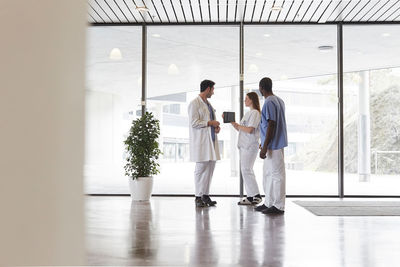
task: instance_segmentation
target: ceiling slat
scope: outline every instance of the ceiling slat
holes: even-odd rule
[[[386,9],[386,11],[381,14],[381,15],[374,20],[379,21],[383,21],[385,17],[388,17],[386,16],[391,13],[389,11],[397,10],[396,9],[398,6],[400,2],[400,1],[394,1],[390,7]]]
[[[331,5],[333,1],[334,0],[329,0],[331,1],[323,1],[321,6],[315,15],[315,19],[312,18],[312,21],[315,22],[322,23],[326,21],[324,21],[322,22],[321,20],[324,15],[325,15],[327,10],[328,10]]]
[[[310,21],[311,17],[313,16],[320,4],[320,1],[316,0],[314,0],[310,2],[307,8],[303,13],[302,18],[301,16],[300,22],[306,22]]]
[[[263,15],[261,19],[261,22],[268,22],[268,19],[270,14],[271,8],[273,4],[273,1],[269,1],[267,0],[265,4],[264,9]]]
[[[154,5],[154,1],[152,0],[151,0],[152,8],[154,11],[153,11],[156,15],[158,19],[158,22],[162,22],[162,19],[159,12],[157,7]]]
[[[281,9],[281,10],[277,10],[271,11],[271,13],[269,19],[270,22],[276,22],[278,17],[278,16],[281,12],[282,9]],[[272,5],[276,7],[280,7],[282,8],[283,3],[283,0],[276,0],[274,5]]]
[[[211,22],[218,22],[218,2],[220,1],[214,0],[209,0],[210,6],[210,14]]]
[[[365,7],[369,5],[371,1],[372,0],[368,0],[366,3],[362,3],[362,7],[360,8],[359,9],[356,14],[354,14],[352,18],[348,18],[351,20],[349,21],[352,21],[357,18],[359,14],[365,10]]]
[[[120,22],[121,23],[123,19],[121,20],[119,16],[118,17],[117,13],[121,13],[116,10],[117,9],[115,5],[113,4],[114,2],[109,3],[109,1],[113,1],[112,0],[106,1],[108,0],[104,0],[104,1],[111,12],[110,14],[112,14],[117,18],[118,22]],[[110,5],[111,3],[112,7]]]
[[[397,5],[399,5],[399,7],[398,7],[391,13],[386,17],[382,20],[385,21],[392,21],[397,15],[398,14],[400,13],[399,10],[400,12],[400,0],[399,2],[398,0]]]
[[[89,12],[88,11],[89,21],[91,23],[97,23],[97,22]]]
[[[263,15],[264,13],[266,2],[266,0],[263,1],[265,2],[263,2],[259,18],[259,20],[257,21],[261,22],[262,20]]]
[[[283,21],[286,22],[291,11],[294,4],[294,0],[293,2],[292,0],[289,8],[287,11],[285,16],[284,17]]]
[[[332,0],[329,3],[325,8],[323,12],[320,16],[318,20],[319,23],[325,23],[330,15],[331,15],[334,9],[336,8],[337,4],[336,2]]]
[[[247,22],[251,22],[251,18],[253,13],[253,11],[255,4],[255,0],[246,0],[245,5],[246,3],[245,10],[245,14],[244,21]]]
[[[122,7],[121,9],[120,5],[115,1],[117,0],[113,0],[113,2],[114,2],[118,9],[121,13],[127,22],[131,22],[128,18],[126,14],[125,16],[125,13],[126,12],[128,13],[126,9],[125,12],[124,13],[123,8],[122,10],[123,6]]]
[[[210,22],[209,14],[208,1],[209,0],[199,0],[201,8],[203,20],[203,22]]]
[[[353,15],[357,13],[357,7],[358,7],[362,6],[359,4],[364,0],[360,0],[354,4],[350,7],[349,6],[349,11],[347,13],[343,18],[343,21],[345,21],[349,18],[352,18]]]
[[[88,10],[90,14],[96,18],[98,18],[97,21],[105,23],[105,21],[99,14],[96,9],[95,10],[89,2],[89,6],[90,8]]]
[[[292,22],[299,22],[301,19],[305,10],[308,6],[307,1],[302,0],[296,11],[294,16]]]
[[[317,5],[317,6],[313,8],[313,12],[310,17],[309,15],[308,18],[308,22],[311,22],[315,17],[319,17],[318,13],[322,11],[320,10],[324,10],[324,6],[322,4],[325,2],[321,0],[315,4]],[[325,3],[329,3],[328,1]],[[315,22],[315,19],[314,20]]]
[[[364,17],[373,10],[374,10],[374,9],[379,3],[379,1],[371,1],[363,10],[358,16],[360,17],[356,18],[357,21],[363,21]]]
[[[339,11],[338,9],[338,13],[337,16],[331,21],[337,21],[337,19],[343,20],[342,19],[348,11],[345,11],[350,7],[348,6],[352,3],[355,3],[355,1],[351,2],[351,1],[346,2],[348,3],[344,2],[344,5],[340,6]]]
[[[388,0],[384,5],[380,6],[380,8],[372,15],[371,16],[367,21],[377,21],[378,16],[379,17],[392,6],[393,6],[392,0]]]
[[[187,23],[187,15],[191,14],[190,13],[190,8],[187,13],[187,11],[185,11],[184,6],[182,2],[182,0],[179,0],[180,4],[180,9],[181,7],[182,14],[184,18],[185,23]]]
[[[99,12],[99,14],[101,13],[105,15],[105,18],[103,15],[103,17],[106,22],[111,22],[109,23],[113,22],[113,20],[104,9],[100,3],[96,0],[93,1],[97,4],[93,7]]]

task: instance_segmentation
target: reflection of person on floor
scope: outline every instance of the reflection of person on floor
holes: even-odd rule
[[[263,228],[264,245],[263,246],[264,250],[262,254],[263,258],[261,266],[269,266],[280,267],[284,266],[285,256],[285,249],[287,244],[285,241],[285,216],[270,216],[268,219],[264,220],[264,230]],[[287,266],[297,266],[295,265],[289,265]]]
[[[284,160],[284,147],[288,146],[287,136],[287,132],[285,114],[285,105],[282,99],[272,93],[272,80],[269,78],[262,78],[259,83],[259,90],[265,99],[264,104],[262,109],[260,129],[261,145],[260,158],[264,159],[263,168],[263,182],[265,194],[265,200],[263,205],[256,207],[256,211],[260,211],[266,214],[283,214],[285,206],[286,189],[285,185],[286,179]]]
[[[189,266],[218,266],[218,247],[216,247],[213,237],[210,220],[209,213],[210,209],[196,209],[196,213],[195,226],[196,226],[195,233],[195,243],[192,252],[190,261]]]
[[[215,111],[207,99],[211,97],[214,93],[214,82],[209,80],[203,80],[200,85],[200,95],[192,101],[188,106],[189,122],[190,157],[190,160],[196,162],[194,175],[195,185],[195,203],[197,207],[213,206],[217,203],[209,198],[209,190],[216,162],[216,160],[220,160],[220,156],[217,135],[220,131],[219,122],[215,120]]]
[[[260,135],[259,128],[261,118],[259,101],[258,96],[255,92],[249,92],[245,98],[245,105],[251,109],[246,113],[239,124],[235,122],[231,122],[234,128],[239,131],[238,142],[238,146],[240,154],[240,165],[244,183],[247,194],[247,197],[238,202],[239,205],[250,205],[259,204],[262,200],[254,173],[253,168],[258,153],[259,145],[259,139]]]

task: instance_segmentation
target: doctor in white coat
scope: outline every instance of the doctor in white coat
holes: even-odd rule
[[[217,203],[209,198],[209,190],[216,162],[220,157],[217,134],[220,132],[219,122],[215,120],[215,111],[208,100],[214,93],[214,82],[210,80],[203,80],[200,85],[200,93],[198,97],[191,101],[188,107],[189,122],[190,156],[190,160],[196,163],[194,174],[195,186],[195,203],[197,207],[213,206]]]

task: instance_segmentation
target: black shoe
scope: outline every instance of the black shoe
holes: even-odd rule
[[[209,206],[214,206],[218,203],[216,201],[212,201],[210,197],[207,195],[203,195],[202,197],[202,201]]]
[[[277,208],[274,206],[271,207],[267,209],[262,211],[263,214],[283,214],[284,212],[284,210],[281,210]]]
[[[269,208],[263,204],[264,205],[260,205],[254,208],[255,211],[260,211],[261,212]]]
[[[207,207],[207,204],[203,202],[202,198],[200,197],[196,197],[195,199],[195,203],[196,207]]]

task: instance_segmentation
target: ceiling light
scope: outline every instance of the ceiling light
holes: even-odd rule
[[[254,64],[250,64],[248,71],[250,73],[258,73],[259,69],[257,65]]]
[[[109,58],[112,60],[121,60],[122,58],[122,54],[119,48],[113,48],[110,53]]]
[[[383,32],[382,37],[388,37],[392,35],[389,33],[384,33]]]
[[[158,34],[152,34],[153,37],[158,38],[161,36]]]
[[[178,75],[180,72],[178,68],[175,64],[170,64],[168,68],[168,74],[171,75]]]
[[[145,6],[138,6],[137,5],[136,10],[144,12],[149,11],[149,9]]]
[[[265,34],[262,36],[266,37],[270,37],[270,34]]]
[[[331,52],[329,51],[333,50],[333,46],[325,45],[323,46],[319,46],[318,49],[322,52]]]
[[[272,6],[271,9],[271,11],[281,11],[282,9],[282,7],[280,6]]]

